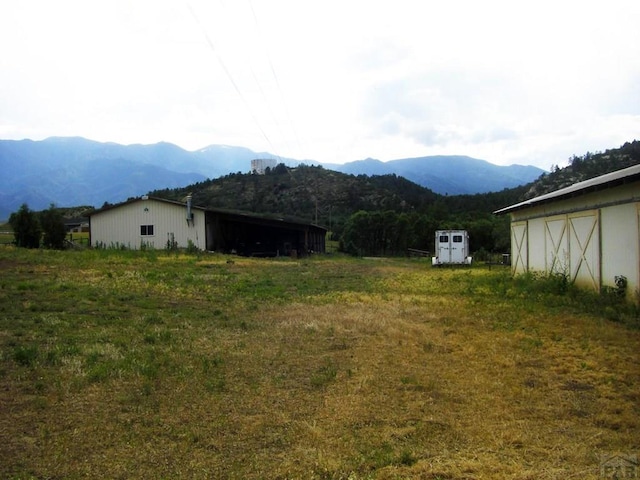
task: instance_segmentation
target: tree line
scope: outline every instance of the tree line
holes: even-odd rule
[[[209,208],[223,208],[327,226],[343,251],[355,255],[406,255],[409,247],[433,252],[435,231],[441,229],[463,229],[469,232],[471,248],[477,258],[486,253],[507,253],[510,247],[509,216],[494,216],[493,211],[576,182],[635,164],[640,163],[640,142],[634,141],[601,153],[587,153],[581,157],[573,156],[565,168],[555,168],[531,184],[496,192],[468,195],[440,195],[397,175],[349,175],[314,166],[301,165],[292,169],[281,164],[267,170],[265,175],[235,173],[183,187],[148,192],[153,196],[179,201],[192,194],[194,204]],[[64,224],[59,209],[53,208],[37,214],[24,205],[10,219],[18,246],[33,247],[43,246],[60,249],[64,241]]]
[[[280,164],[272,169],[267,169],[264,175],[238,173],[180,188],[155,191],[149,195],[181,201],[187,194],[191,194],[195,204],[213,208],[231,208],[259,214],[284,216],[293,221],[309,222],[327,227],[331,233],[331,240],[339,242],[339,249],[353,255],[406,255],[408,248],[433,251],[434,234],[437,229],[455,228],[468,230],[471,236],[472,248],[480,251],[505,253],[509,247],[509,227],[507,219],[492,215],[493,211],[519,201],[525,187],[483,194],[452,196],[443,196],[394,174],[369,176],[345,174],[314,166],[300,166],[293,168]]]
[[[57,249],[63,249],[66,236],[66,232],[63,215],[51,204],[49,209],[40,212],[36,212],[30,209],[26,203],[19,208],[17,212],[12,213],[9,219],[9,223],[13,230],[15,243],[18,247],[31,248],[39,248],[42,246],[46,248]]]
[[[358,211],[349,217],[338,236],[340,250],[351,255],[362,256],[388,256],[407,255],[411,248],[430,252],[434,251],[435,231],[441,229],[463,229],[469,232],[471,250],[481,259],[491,253],[507,253],[510,247],[510,237],[509,220],[507,216],[498,217],[491,215],[448,215],[444,218],[433,215],[414,212],[408,213],[399,213],[392,211]]]

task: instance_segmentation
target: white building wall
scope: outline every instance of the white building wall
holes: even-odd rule
[[[613,286],[616,275],[624,275],[628,281],[628,291],[632,292],[640,287],[640,236],[638,220],[639,203],[615,206],[603,209],[601,214],[602,236],[602,245],[611,253],[602,260],[602,274],[603,284]]]
[[[512,212],[512,233],[511,237],[512,265],[514,273],[523,273],[526,269],[544,272],[565,272],[578,284],[598,290],[603,286],[615,287],[615,277],[621,275],[627,278],[627,292],[631,300],[635,298],[636,292],[640,290],[640,204],[638,200],[639,183],[635,182],[613,188],[557,201]],[[526,236],[522,242],[523,231]]]
[[[91,216],[91,243],[93,247],[101,245],[108,248],[123,246],[132,249],[140,249],[143,244],[151,248],[162,249],[166,248],[171,233],[179,248],[186,248],[190,240],[197,248],[206,249],[205,226],[205,214],[203,210],[192,208],[193,221],[187,222],[186,206],[178,205],[150,199],[143,199],[109,209]],[[141,235],[141,225],[153,225],[153,235]]]
[[[266,168],[274,168],[277,164],[275,159],[255,159],[251,161],[251,171],[261,175],[265,174]]]
[[[545,238],[545,230],[546,226],[544,218],[537,218],[528,221],[528,247],[529,269],[545,271],[546,261]]]

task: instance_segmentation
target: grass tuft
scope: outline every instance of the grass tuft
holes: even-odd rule
[[[15,348],[13,354],[13,358],[19,365],[23,366],[30,367],[34,366],[38,358],[39,354],[38,348],[35,346],[19,346]]]

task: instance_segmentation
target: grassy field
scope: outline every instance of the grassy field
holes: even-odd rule
[[[13,244],[15,241],[15,237],[11,228],[10,224],[0,224],[0,246]],[[83,246],[89,246],[89,232],[76,232],[74,233],[67,233],[66,238],[69,241],[73,241],[76,245]]]
[[[640,334],[637,309],[617,305],[614,299],[583,296],[557,281],[512,280],[504,268],[431,269],[424,259],[353,259],[335,255],[305,259],[251,259],[213,255],[189,256],[154,252],[72,251],[27,251],[0,246],[0,479],[48,478],[401,479],[598,479],[600,455],[640,451]]]
[[[13,232],[12,232],[8,230],[1,230],[0,228],[0,245],[5,245],[13,243],[15,239]]]

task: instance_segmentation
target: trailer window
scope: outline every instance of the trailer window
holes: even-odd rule
[[[463,239],[462,235],[454,235],[453,238],[453,242],[456,243],[462,243]]]
[[[442,235],[440,236],[439,237],[439,242],[442,243],[448,243],[449,239],[447,235]]]

